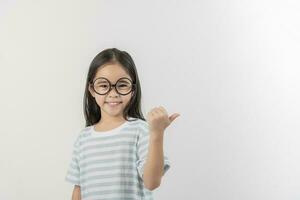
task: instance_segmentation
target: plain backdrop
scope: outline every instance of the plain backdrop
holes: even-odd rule
[[[154,106],[164,106],[170,115],[176,112],[182,114],[165,130],[164,151],[169,157],[172,166],[163,178],[161,186],[153,192],[156,200],[300,200],[300,94],[300,59],[300,3],[296,0],[264,0],[160,1],[116,1],[26,1],[0,0],[0,82],[1,96],[0,111],[1,115],[0,162],[0,200],[31,200],[35,199],[52,200],[65,200],[71,198],[72,186],[64,180],[71,157],[73,143],[78,133],[85,125],[82,102],[87,71],[90,63],[96,54],[107,48],[116,47],[131,54],[135,62],[142,86],[142,104],[144,116]]]

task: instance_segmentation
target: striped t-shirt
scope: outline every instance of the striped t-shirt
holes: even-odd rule
[[[81,186],[81,200],[153,200],[153,192],[144,187],[142,178],[148,150],[149,140],[149,127],[146,121],[136,118],[129,117],[130,120],[135,119],[137,121],[127,121],[118,127],[108,131],[96,131],[94,125],[86,127],[80,131],[74,143],[73,148],[72,156],[66,176],[65,180],[73,184]],[[170,163],[167,156],[164,154],[164,170],[163,175],[170,167]]]

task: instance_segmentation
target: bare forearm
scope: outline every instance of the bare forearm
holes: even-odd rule
[[[72,200],[81,200],[81,190],[80,186],[76,185],[75,184],[72,195]]]
[[[145,187],[151,190],[155,189],[156,188],[160,185],[161,179],[163,175],[164,158],[163,155],[164,155],[163,150],[163,133],[159,134],[154,134],[150,133],[149,146],[147,158],[144,169],[144,172],[143,179]],[[158,137],[152,137],[152,135],[161,135]]]

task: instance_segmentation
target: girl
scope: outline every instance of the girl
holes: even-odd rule
[[[74,185],[72,196],[72,200],[102,200],[106,199],[113,200],[149,200],[153,199],[152,191],[160,185],[162,177],[170,167],[170,162],[163,152],[163,139],[164,131],[179,114],[175,113],[169,117],[166,110],[161,106],[152,109],[147,115],[147,120],[145,120],[141,111],[141,88],[136,68],[134,62],[128,53],[114,48],[102,50],[93,60],[90,65],[87,77],[84,99],[84,113],[86,121],[86,127],[80,131],[74,143],[72,157],[65,179]]]

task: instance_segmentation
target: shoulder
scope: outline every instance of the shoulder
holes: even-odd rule
[[[147,121],[140,119],[139,118],[137,123],[136,126],[138,133],[139,134],[145,135],[149,133],[149,125]]]
[[[75,141],[75,145],[80,145],[82,141],[83,140],[90,135],[92,126],[89,126],[85,127],[79,130],[79,132],[77,134]]]
[[[147,121],[139,118],[130,118],[131,121],[129,122],[131,125],[138,126],[147,126],[148,125]]]
[[[93,126],[94,125],[89,125],[91,126],[84,127],[84,128],[80,130],[79,135],[81,137],[87,137],[90,133]]]
[[[136,118],[132,118],[130,119],[135,121],[130,121],[129,124],[129,126],[134,127],[135,130],[139,133],[143,133],[148,132],[149,126],[147,121],[142,119]]]

